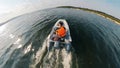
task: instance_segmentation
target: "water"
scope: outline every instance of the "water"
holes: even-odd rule
[[[0,68],[40,68],[39,62],[43,63],[43,66],[44,64],[45,56],[44,59],[42,61],[38,60],[39,58],[38,56],[44,55],[42,54],[38,54],[42,47],[44,41],[50,32],[53,26],[58,19],[66,19],[69,25],[73,42],[72,41],[72,45],[75,50],[74,54],[73,55],[74,59],[70,62],[74,62],[72,68],[120,68],[120,25],[117,24],[111,21],[104,18],[91,13],[86,12],[81,10],[70,9],[64,8],[51,8],[53,9],[49,9],[38,11],[20,16],[10,20],[4,24],[0,26]],[[59,67],[62,68],[63,68],[63,66]],[[60,62],[62,61],[57,61]],[[44,66],[42,67],[45,68]]]

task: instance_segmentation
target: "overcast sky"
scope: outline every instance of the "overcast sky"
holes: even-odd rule
[[[120,0],[0,0],[0,14],[2,14],[12,12],[21,13],[33,11],[41,9],[54,7],[59,6],[64,6],[62,5],[66,6],[64,5],[70,6],[74,6],[88,8],[97,10],[105,12],[114,16],[120,19],[120,6],[119,8],[120,4]]]

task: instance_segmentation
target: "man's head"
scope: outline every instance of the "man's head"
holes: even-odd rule
[[[59,27],[63,26],[63,22],[61,20],[58,24]]]

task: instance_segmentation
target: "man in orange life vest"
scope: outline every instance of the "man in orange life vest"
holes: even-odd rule
[[[66,30],[64,26],[62,25],[64,25],[62,21],[60,21],[57,25],[57,29],[55,31],[53,37],[54,42],[55,40],[54,46],[55,48],[59,48],[59,45],[60,39],[65,37],[66,35]]]

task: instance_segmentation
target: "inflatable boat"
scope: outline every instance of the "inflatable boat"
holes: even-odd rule
[[[59,22],[63,22],[63,26],[64,26],[66,30],[66,34],[65,37],[61,38],[61,40],[59,42],[58,47],[57,45],[58,48],[63,47],[65,47],[66,51],[69,52],[71,47],[72,37],[71,39],[70,31],[67,21],[64,19],[59,19],[55,24],[52,29],[50,33],[47,38],[47,47],[48,51],[50,51],[52,47],[56,48],[56,44],[54,43],[57,41],[52,40],[52,35],[53,35],[55,31],[58,26]]]

